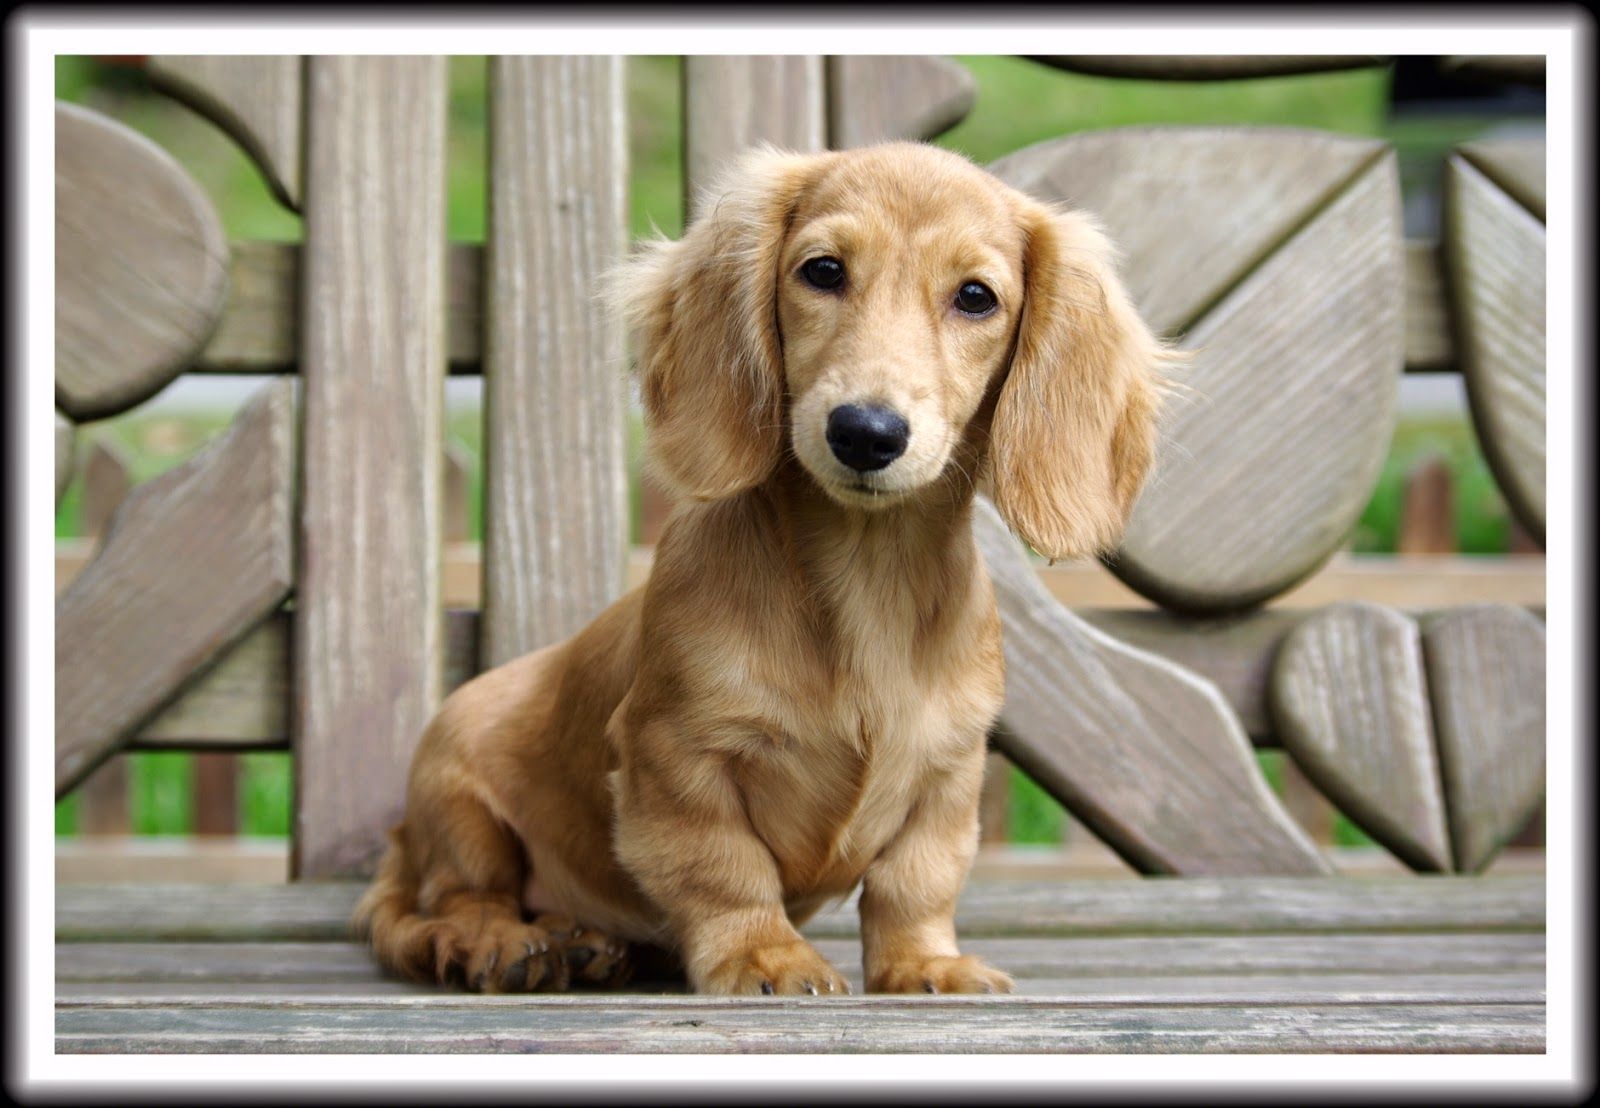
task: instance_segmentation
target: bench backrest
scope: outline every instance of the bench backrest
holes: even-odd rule
[[[308,879],[365,873],[398,813],[411,748],[444,693],[473,673],[572,633],[622,590],[628,558],[624,338],[587,290],[627,246],[623,59],[500,56],[490,59],[487,244],[445,242],[445,60],[401,57],[166,58],[149,62],[159,84],[232,133],[304,222],[303,243],[226,243],[208,200],[160,150],[96,113],[63,106],[57,112],[58,489],[75,422],[125,411],[181,372],[275,374],[222,437],[189,463],[136,489],[57,610],[58,792],[122,748],[292,749],[295,759],[294,873]],[[1406,242],[1394,152],[1377,140],[1275,128],[1127,128],[1062,137],[1004,157],[991,168],[1020,188],[1096,212],[1125,251],[1126,280],[1154,325],[1200,351],[1123,548],[1108,568],[1159,607],[1070,613],[987,508],[977,524],[1006,618],[1009,698],[997,744],[1144,872],[1316,872],[1327,864],[1266,786],[1251,746],[1282,744],[1328,796],[1412,867],[1480,870],[1538,802],[1543,788],[1543,625],[1534,613],[1500,604],[1413,615],[1370,604],[1295,611],[1265,605],[1317,570],[1341,544],[1370,495],[1394,425],[1401,372],[1462,372],[1492,471],[1525,528],[1543,537],[1543,146],[1490,142],[1459,150],[1446,165],[1444,243]],[[932,57],[706,57],[684,59],[685,190],[689,199],[726,157],[758,140],[806,150],[939,134],[971,109],[976,86],[958,63]],[[443,382],[446,373],[483,374],[485,482],[482,611],[445,611],[441,602]],[[1050,59],[1043,62],[1101,72],[1204,78],[1382,63],[1369,58]]]

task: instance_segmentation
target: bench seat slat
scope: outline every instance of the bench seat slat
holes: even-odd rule
[[[1074,938],[976,938],[964,943],[963,950],[986,957],[1017,977],[1067,979],[1140,976],[1315,975],[1542,973],[1545,965],[1545,937],[1526,933],[1472,934],[1427,933],[1395,935],[1138,936]],[[350,942],[308,943],[63,943],[56,947],[57,986],[82,985],[109,991],[133,983],[176,991],[221,984],[242,992],[259,986],[365,988],[384,979],[365,948]],[[855,967],[861,952],[856,939],[819,940],[820,952],[841,966]]]
[[[966,890],[957,917],[958,930],[966,936],[1122,933],[1183,933],[1505,931],[1543,930],[1545,912],[1543,875],[1514,874],[1488,877],[1280,878],[1188,878],[1108,879],[1044,884],[1017,880],[973,881]],[[97,885],[63,886],[57,893],[57,938],[64,940],[200,940],[327,940],[347,937],[347,920],[363,886],[341,882],[273,886]],[[843,937],[856,933],[853,905],[848,902],[812,920],[805,930],[814,937]]]
[[[718,1052],[1098,1052],[1420,1052],[1543,1051],[1545,1044],[1543,1004],[1273,1005],[1063,1005],[1056,1001],[1025,997],[809,998],[753,998],[735,1001],[688,997],[640,997],[620,1006],[613,1000],[538,999],[472,1009],[376,1006],[326,1009],[239,1007],[67,1008],[57,1013],[57,1050],[64,1053],[187,1052],[640,1052],[683,1051]]]

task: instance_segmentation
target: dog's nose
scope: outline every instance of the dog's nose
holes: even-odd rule
[[[905,452],[909,436],[909,426],[904,418],[890,409],[874,406],[843,405],[832,410],[828,418],[826,439],[834,455],[845,465],[859,473],[883,469]]]

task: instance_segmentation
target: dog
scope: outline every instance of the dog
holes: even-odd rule
[[[840,994],[850,986],[796,927],[858,886],[865,987],[872,992],[1009,992],[1010,976],[957,949],[954,909],[976,851],[985,744],[1005,695],[1001,631],[991,585],[970,529],[980,481],[1014,532],[1050,559],[1091,555],[1114,547],[1152,461],[1171,349],[1147,329],[1116,274],[1113,247],[1090,217],[1031,200],[955,153],[919,143],[890,144],[809,155],[759,147],[736,160],[681,240],[652,242],[622,266],[614,291],[633,329],[654,474],[680,497],[661,535],[648,583],[619,599],[573,637],[482,674],[450,695],[422,738],[410,772],[405,812],[355,919],[378,959],[396,973],[491,992],[623,984],[640,966],[666,966],[703,994]]]

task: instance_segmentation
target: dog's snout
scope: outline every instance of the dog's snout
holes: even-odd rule
[[[840,462],[859,473],[883,469],[905,452],[909,436],[909,425],[902,416],[890,409],[877,406],[842,405],[833,409],[828,418],[826,436],[829,447]]]

